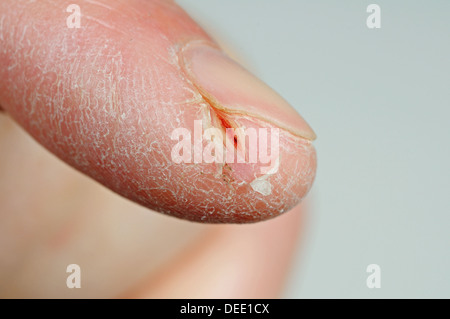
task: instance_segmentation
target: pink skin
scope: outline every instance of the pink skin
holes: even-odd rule
[[[239,223],[259,221],[276,216],[291,209],[306,195],[314,179],[316,163],[315,152],[308,138],[314,138],[314,134],[303,120],[271,93],[258,100],[259,93],[265,91],[257,85],[248,84],[248,89],[229,92],[217,83],[197,81],[187,76],[179,56],[188,43],[204,42],[212,47],[216,46],[211,38],[174,3],[162,1],[82,1],[82,29],[68,29],[62,12],[72,1],[39,1],[32,3],[8,0],[0,3],[0,12],[11,12],[3,17],[2,46],[0,53],[0,103],[7,112],[40,143],[67,163],[123,196],[154,210],[188,220],[217,223]],[[229,117],[245,118],[252,126],[269,127],[273,125],[281,127],[279,171],[268,178],[272,192],[264,195],[254,189],[243,176],[259,178],[259,166],[240,167],[241,172],[230,169],[217,174],[217,164],[174,164],[170,157],[171,149],[175,143],[170,137],[172,131],[180,126],[193,130],[194,120],[204,119],[203,110],[215,108],[200,95],[204,83],[215,86],[207,89]],[[247,110],[246,114],[235,110],[240,107]],[[198,69],[198,57],[192,64]],[[245,105],[237,107],[240,100]],[[258,104],[261,111],[258,117]]]
[[[136,287],[121,295],[130,298],[183,298],[187,296],[191,298],[275,298],[279,296],[285,282],[286,270],[290,263],[292,254],[296,246],[295,238],[298,234],[302,216],[298,205],[291,213],[266,223],[241,227],[227,225],[211,228],[205,236],[189,249],[178,255],[171,265],[151,274]]]

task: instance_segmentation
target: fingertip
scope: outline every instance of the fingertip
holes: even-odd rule
[[[90,17],[83,26],[83,32],[61,28],[59,12],[45,10],[47,2],[36,2],[29,4],[46,13],[45,19],[26,10],[15,1],[8,0],[6,5],[34,26],[23,31],[23,39],[17,37],[5,43],[4,50],[0,52],[0,61],[5,67],[0,68],[0,101],[8,105],[8,113],[38,141],[64,161],[119,194],[148,208],[176,217],[200,222],[221,223],[250,223],[272,218],[289,211],[305,197],[314,180],[316,165],[316,153],[311,143],[314,133],[302,118],[279,96],[216,51],[186,52],[182,52],[187,43],[211,43],[209,36],[178,6],[159,1],[138,1],[126,6],[122,2],[104,6],[101,1],[91,2],[83,7],[83,16]],[[230,128],[251,128],[258,132],[262,129],[279,131],[279,141],[266,149],[269,161],[244,163],[219,161],[209,162],[203,160],[205,144],[199,143],[201,161],[197,162],[193,157],[180,163],[171,157],[176,143],[172,138],[174,130],[181,129],[194,136],[196,121],[223,133],[223,141],[231,140],[230,149],[247,158],[244,145],[246,137],[230,138],[226,130]],[[4,28],[8,34],[21,34],[8,28],[16,28],[13,18],[8,18]],[[191,74],[182,67],[184,57],[190,65]],[[41,41],[42,34],[48,34],[48,41]]]

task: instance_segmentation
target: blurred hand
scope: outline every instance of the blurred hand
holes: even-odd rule
[[[0,297],[131,297],[238,298],[275,297],[280,290],[293,250],[299,226],[299,207],[282,217],[256,225],[206,225],[191,223],[149,212],[148,208],[184,219],[208,222],[251,222],[271,218],[296,206],[309,190],[315,175],[316,160],[313,145],[314,133],[305,121],[278,95],[220,52],[215,42],[174,3],[163,1],[78,1],[82,12],[80,29],[71,29],[66,26],[67,8],[72,1],[27,1],[5,0],[0,3],[0,105],[3,110],[0,123]],[[276,173],[270,176],[258,175],[261,165],[233,164],[218,177],[216,164],[174,164],[170,157],[172,147],[171,132],[178,127],[192,128],[194,121],[206,117],[212,126],[261,127],[280,128],[280,162]],[[80,265],[82,272],[82,289],[66,288],[66,266],[73,263]],[[17,123],[42,145],[68,164],[117,193],[147,208],[128,202],[62,163],[27,136],[11,119]]]

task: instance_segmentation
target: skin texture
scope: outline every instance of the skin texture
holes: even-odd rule
[[[67,29],[65,8],[73,1],[27,1],[5,0],[0,2],[0,106],[5,111],[0,118],[0,297],[228,297],[267,298],[278,296],[298,235],[301,208],[297,206],[287,215],[257,225],[205,225],[189,223],[155,213],[145,207],[179,218],[212,223],[247,223],[271,218],[294,207],[310,189],[315,174],[316,160],[307,124],[298,119],[300,133],[282,128],[280,135],[280,165],[277,173],[267,178],[271,186],[271,195],[263,195],[251,186],[259,171],[259,165],[233,164],[231,172],[216,164],[174,164],[169,155],[175,142],[169,138],[176,127],[193,128],[193,121],[200,119],[223,130],[211,116],[205,118],[205,110],[214,113],[215,109],[179,59],[181,50],[194,41],[207,42],[210,47],[218,47],[175,3],[163,1],[79,1],[83,14],[81,29]],[[226,123],[249,127],[278,127],[277,121],[271,122],[255,113],[224,102]],[[83,272],[83,289],[67,290],[65,268],[70,263],[80,264]],[[143,206],[139,206],[123,199],[65,165],[33,141],[31,137],[68,164],[117,193]],[[222,86],[212,97],[220,101],[227,89]],[[274,116],[281,111],[274,105]],[[15,123],[27,131],[29,137]],[[253,96],[247,91],[246,98]]]
[[[201,120],[208,125],[217,126],[213,119],[214,108],[210,99],[205,99],[198,84],[183,71],[186,62],[178,57],[189,43],[203,42],[212,47],[218,47],[212,39],[174,3],[163,1],[118,1],[110,2],[82,1],[82,29],[67,29],[62,12],[71,2],[39,1],[33,2],[8,0],[0,3],[0,12],[10,12],[2,16],[0,63],[0,105],[34,138],[62,160],[121,195],[153,210],[188,220],[217,223],[241,223],[258,221],[274,217],[289,210],[301,201],[311,187],[315,175],[316,155],[310,140],[314,134],[300,116],[295,122],[289,107],[275,99],[257,98],[265,91],[250,83],[245,91],[227,90],[228,84],[214,83],[219,90],[207,89],[221,106],[226,122],[240,127],[271,128],[285,122],[288,129],[298,124],[298,130],[280,129],[279,156],[278,171],[264,178],[257,165],[249,164],[219,165],[215,163],[173,163],[171,151],[175,143],[171,138],[172,132],[180,126],[194,132],[194,120]],[[199,61],[196,57],[193,69],[198,70]],[[258,117],[258,106],[263,110]],[[270,115],[276,120],[269,122]]]

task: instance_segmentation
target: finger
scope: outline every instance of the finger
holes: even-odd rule
[[[301,207],[296,207],[291,214],[264,223],[253,225],[226,226],[214,227],[198,245],[187,251],[162,269],[155,272],[137,288],[125,294],[124,297],[133,298],[187,298],[191,299],[202,298],[277,298],[282,290],[296,244],[299,230],[302,225]]]
[[[292,208],[306,195],[314,179],[316,164],[315,151],[311,143],[315,134],[305,121],[280,96],[223,54],[212,39],[173,2],[136,0],[132,1],[78,1],[81,12],[80,28],[69,28],[67,22],[70,17],[66,10],[72,1],[25,1],[8,0],[0,2],[0,42],[0,105],[40,143],[67,163],[123,196],[154,210],[185,219],[207,222],[250,222],[271,218]],[[236,160],[208,163],[203,160],[204,148],[211,144],[199,139],[198,123],[203,128],[215,128],[219,135],[212,144],[216,151],[220,148],[240,155],[247,162],[239,164]],[[246,143],[243,134],[229,135],[226,128],[270,129],[265,139],[257,138],[257,143]],[[262,152],[257,148],[257,161],[248,161],[251,147],[277,137],[276,128],[280,133],[276,144],[265,145],[267,153],[276,155],[261,162]],[[193,145],[192,156],[180,163],[173,149],[178,145],[183,145],[183,157]],[[191,141],[187,142],[178,136],[180,132],[190,134]]]

